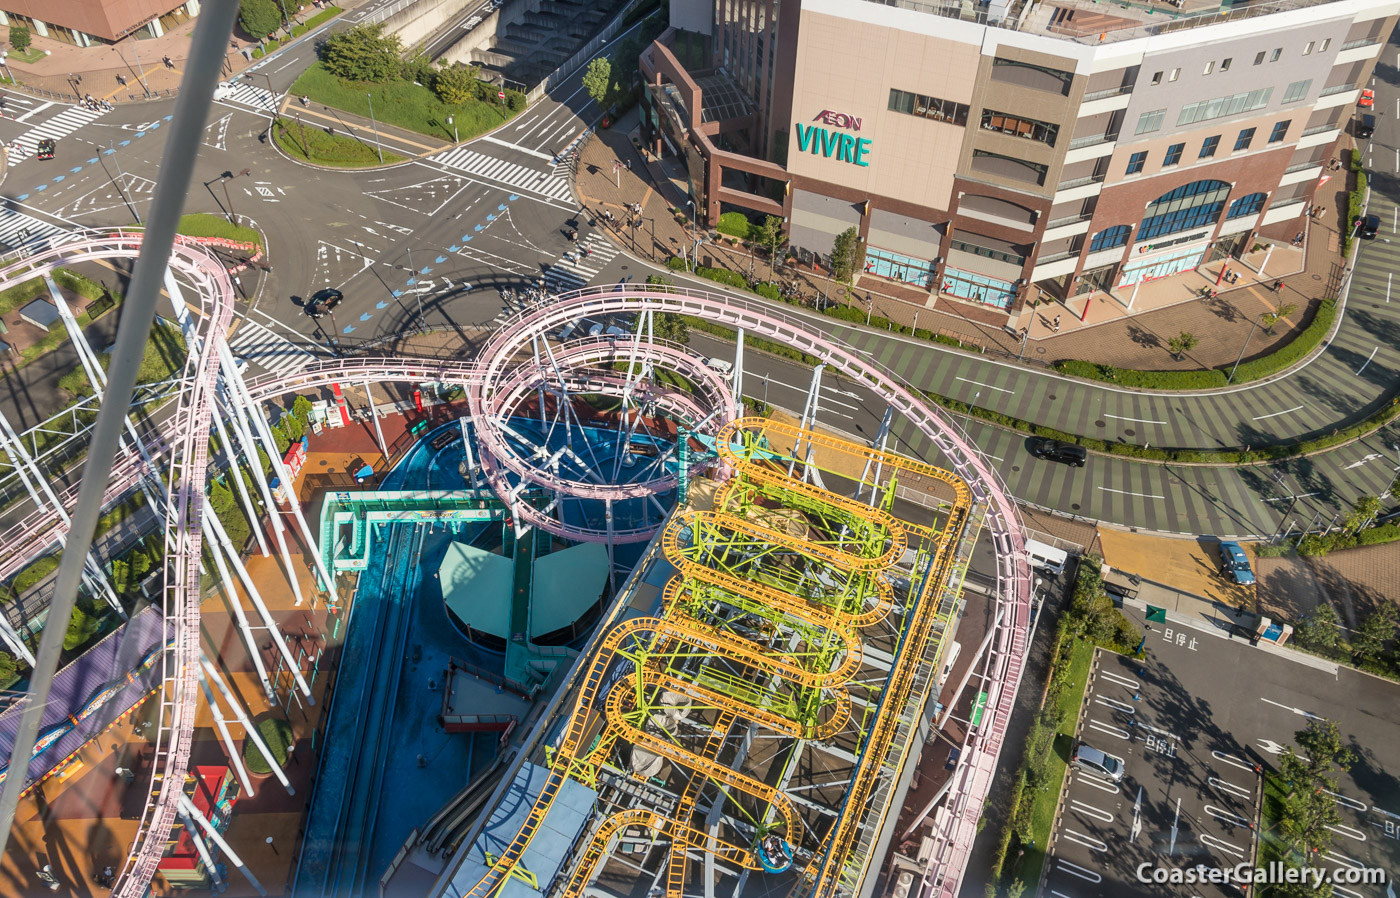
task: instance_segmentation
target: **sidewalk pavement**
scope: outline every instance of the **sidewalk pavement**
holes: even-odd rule
[[[1104,562],[1117,570],[1158,583],[1171,584],[1185,593],[1200,597],[1205,601],[1229,608],[1253,608],[1255,589],[1229,582],[1219,574],[1218,541],[1212,537],[1182,539],[1101,527],[1098,534]]]
[[[1241,275],[1235,285],[1214,285],[1222,262],[1210,262],[1191,272],[1144,284],[1117,297],[1101,293],[1027,307],[1009,326],[1030,328],[1023,357],[1044,364],[1071,357],[1127,368],[1188,370],[1232,365],[1248,341],[1245,359],[1264,354],[1291,340],[1311,319],[1317,301],[1335,294],[1342,270],[1336,224],[1345,217],[1346,184],[1337,178],[1337,189],[1317,198],[1317,205],[1327,209],[1319,221],[1307,221],[1305,250],[1276,247],[1265,265],[1265,253],[1251,253],[1230,265]],[[675,159],[653,157],[639,149],[637,137],[638,112],[634,108],[610,129],[600,130],[582,145],[574,185],[579,201],[594,212],[612,211],[616,221],[604,224],[616,245],[659,264],[694,247],[685,168]],[[864,296],[871,296],[874,315],[1017,357],[1022,354],[1022,343],[1003,326],[1005,315],[994,309],[862,274],[852,287],[855,307],[865,311]],[[699,263],[768,279],[770,272],[766,257],[703,231]],[[793,281],[810,306],[820,297],[840,301],[841,285],[830,282],[825,273],[797,266],[782,269],[777,280]],[[1167,340],[1183,331],[1195,334],[1201,342],[1179,362],[1167,351]],[[1260,315],[1276,311],[1285,302],[1297,309],[1270,334],[1253,326]],[[628,207],[639,203],[642,209],[637,228],[630,228]],[[1218,290],[1218,297],[1202,302],[1199,291],[1207,287]],[[1280,293],[1269,289],[1277,278],[1285,283]]]
[[[32,34],[32,49],[45,52],[44,58],[30,64],[16,58],[13,49],[5,64],[17,80],[19,89],[28,89],[66,99],[80,99],[87,94],[116,103],[146,100],[146,89],[154,96],[169,96],[180,87],[193,31],[199,19],[194,18],[167,31],[161,37],[141,39],[129,37],[113,45],[82,47],[36,34]],[[242,51],[255,49],[259,43],[242,35],[237,26],[226,50],[222,78],[231,78],[259,60],[247,60]],[[309,3],[290,17],[296,25],[322,11]],[[348,11],[364,0],[342,0],[336,5]],[[174,66],[166,66],[162,60],[169,57]]]

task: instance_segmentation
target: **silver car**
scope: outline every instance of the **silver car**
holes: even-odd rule
[[[1125,765],[1122,759],[1085,744],[1081,743],[1075,747],[1073,758],[1073,764],[1091,771],[1116,783],[1122,780],[1124,773]]]

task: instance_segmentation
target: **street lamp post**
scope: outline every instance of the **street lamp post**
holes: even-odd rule
[[[458,128],[455,122],[455,118],[452,114],[447,117],[447,123],[453,127],[454,143],[460,143]]]
[[[1254,319],[1251,329],[1227,378],[1227,384],[1231,383],[1234,375],[1252,338],[1253,334],[1259,325],[1258,319]]]
[[[124,199],[127,203],[135,218],[138,226],[142,224],[140,215],[131,199],[126,191],[124,183],[124,174],[121,168],[119,158],[115,150],[115,143],[113,139],[109,144],[110,153],[117,168],[118,176],[117,186]]]
[[[372,100],[372,93],[367,93],[367,98],[369,105],[369,111],[375,136],[377,150],[380,163],[383,164],[383,158],[382,147],[377,129],[377,124],[374,114]]]
[[[418,273],[412,260],[411,246],[407,250],[410,267],[412,286],[418,310],[420,325],[420,333],[426,333],[426,320],[422,306],[421,293],[417,282],[418,278]]]
[[[263,77],[267,81],[269,95],[268,100],[269,110],[275,120],[279,118],[276,100],[276,92],[270,79],[270,75],[264,72],[250,72],[245,74],[245,78],[251,81],[255,75]]]
[[[136,71],[138,75],[138,79],[142,85],[144,93],[147,98],[151,97],[152,93],[144,77],[144,70],[140,61],[139,54],[134,43],[131,47],[136,64]]]
[[[14,77],[11,71],[9,70],[7,61],[8,51],[0,51],[0,68],[3,68],[5,74],[11,83],[15,83]]]

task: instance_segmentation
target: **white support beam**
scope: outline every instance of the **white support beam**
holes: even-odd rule
[[[213,683],[245,730],[245,736],[252,741],[269,765],[273,773],[286,790],[289,795],[295,795],[295,790],[291,785],[285,773],[276,761],[260,734],[220,676],[217,670],[204,654],[200,654],[201,679]]]
[[[261,896],[267,896],[267,892],[251,871],[212,824],[187,797],[181,797],[181,806],[187,816],[193,819],[205,833],[219,848]]]

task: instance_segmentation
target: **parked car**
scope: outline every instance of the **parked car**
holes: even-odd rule
[[[1124,761],[1118,757],[1080,742],[1075,749],[1072,762],[1077,766],[1091,771],[1116,783],[1122,780],[1124,773]]]
[[[1356,129],[1356,135],[1357,139],[1366,139],[1371,138],[1374,134],[1376,123],[1376,117],[1372,114],[1361,115]]]
[[[1084,447],[1077,444],[1050,439],[1036,439],[1031,446],[1031,453],[1038,458],[1054,461],[1074,467],[1082,467],[1086,464],[1087,453]]]
[[[307,314],[314,318],[319,318],[324,314],[334,310],[343,300],[343,294],[339,290],[328,288],[319,291],[313,295],[306,306]]]
[[[1369,214],[1360,221],[1359,234],[1360,238],[1369,240],[1376,238],[1380,225],[1380,219],[1378,215],[1374,214]]]
[[[47,138],[43,138],[38,142],[36,152],[36,158],[40,160],[50,160],[55,157],[56,145],[55,139]]]
[[[1359,107],[1369,109],[1374,107],[1374,91],[1370,89],[1363,89],[1357,102]]]
[[[1238,584],[1245,585],[1254,584],[1256,580],[1247,555],[1238,543],[1231,541],[1223,541],[1218,544],[1221,564],[1221,573]]]

